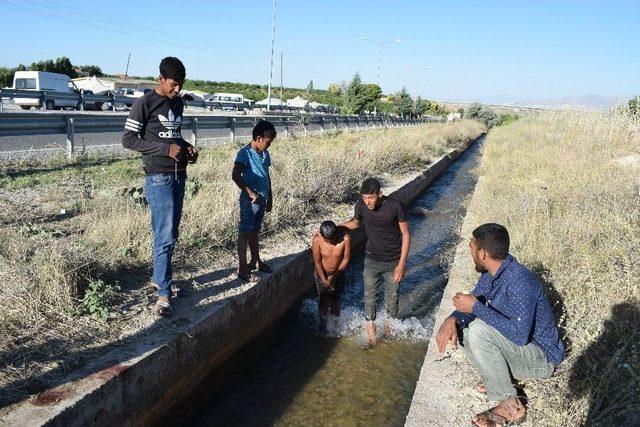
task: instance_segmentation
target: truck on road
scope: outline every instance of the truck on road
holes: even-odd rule
[[[64,74],[55,73],[40,71],[16,71],[14,76],[13,89],[18,90],[22,90],[52,92],[62,93],[71,95],[75,94],[70,78]],[[70,97],[54,99],[47,99],[45,105],[42,105],[42,100],[38,97],[28,98],[15,97],[14,104],[18,105],[23,109],[27,110],[33,107],[40,108],[44,107],[48,110],[67,107],[76,108],[78,104],[78,99],[72,96]]]

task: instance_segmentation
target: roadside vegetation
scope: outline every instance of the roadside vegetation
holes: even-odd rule
[[[523,117],[508,126],[494,128],[489,134],[485,145],[477,194],[481,203],[471,212],[480,222],[500,222],[509,229],[512,240],[512,253],[522,262],[534,270],[544,282],[553,305],[568,349],[568,357],[551,380],[526,382],[532,425],[638,425],[640,420],[640,261],[640,122],[632,115],[624,113],[594,113],[551,112]]]
[[[4,285],[3,302],[0,306],[0,407],[9,399],[47,387],[47,371],[61,376],[76,368],[103,345],[119,340],[136,331],[137,315],[146,302],[137,300],[136,289],[148,288],[152,245],[147,208],[145,204],[140,160],[136,158],[79,159],[67,165],[59,161],[37,167],[18,164],[3,168],[0,174],[0,279]],[[424,168],[435,158],[479,135],[485,128],[474,120],[450,123],[435,123],[419,126],[276,140],[270,151],[273,159],[274,209],[266,218],[264,234],[286,249],[293,233],[307,233],[305,226],[327,216],[348,215],[357,196],[357,186],[364,177],[374,175],[387,179]],[[203,149],[197,164],[189,169],[180,239],[175,256],[179,276],[206,269],[226,259],[232,267],[238,214],[237,189],[229,177],[238,144],[230,144]]]
[[[496,126],[502,126],[507,125],[519,119],[520,115],[514,114],[497,113],[491,108],[479,103],[471,103],[467,109],[461,112],[463,117],[469,119],[476,120],[484,124],[489,129]]]

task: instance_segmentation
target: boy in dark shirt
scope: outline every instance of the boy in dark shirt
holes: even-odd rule
[[[184,104],[179,94],[186,76],[185,67],[179,59],[174,57],[166,57],[161,62],[159,68],[159,83],[155,90],[148,93],[136,101],[133,105],[125,125],[122,142],[123,147],[142,153],[143,168],[146,176],[144,186],[151,213],[151,224],[153,235],[153,286],[157,288],[158,300],[155,308],[158,315],[165,317],[171,314],[170,296],[174,293],[181,296],[185,292],[172,285],[171,257],[178,237],[178,229],[182,212],[187,163],[196,163],[198,155],[196,148],[184,140],[181,135],[181,126]]]
[[[385,305],[389,318],[396,318],[398,311],[398,287],[404,277],[410,244],[410,235],[405,207],[401,202],[383,195],[380,184],[375,178],[369,178],[363,181],[360,191],[361,199],[355,204],[354,217],[343,225],[350,229],[359,228],[363,223],[367,238],[365,254],[363,277],[364,281],[364,298],[366,326],[370,345],[375,346],[377,342],[375,321],[376,317],[376,306],[380,282],[384,280],[385,288]]]

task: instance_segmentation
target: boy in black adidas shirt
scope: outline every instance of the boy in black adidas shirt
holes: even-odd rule
[[[178,228],[182,212],[187,164],[196,162],[198,155],[197,149],[183,139],[180,132],[184,105],[181,97],[178,96],[184,82],[186,74],[185,67],[179,59],[174,57],[165,57],[160,64],[159,83],[155,90],[148,93],[136,101],[133,105],[126,123],[122,141],[124,147],[142,153],[143,168],[146,174],[144,186],[151,213],[151,223],[153,234],[153,256],[154,260],[153,279],[154,285],[158,290],[158,300],[155,311],[161,316],[167,316],[171,313],[170,296],[174,293],[181,295],[184,291],[172,286],[171,258],[178,236]]]

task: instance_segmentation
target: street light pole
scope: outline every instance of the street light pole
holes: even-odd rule
[[[275,30],[276,16],[276,0],[273,0],[273,7],[272,30],[271,46],[270,65],[270,69],[268,87],[267,111],[271,111],[271,100],[272,78],[273,73],[274,53]]]
[[[393,40],[381,41],[373,40],[366,36],[362,36],[363,41],[368,41],[374,43],[378,45],[378,55],[377,78],[377,83],[380,88],[381,62],[382,64],[382,46],[393,43],[399,43],[403,40],[399,38],[391,39]]]

